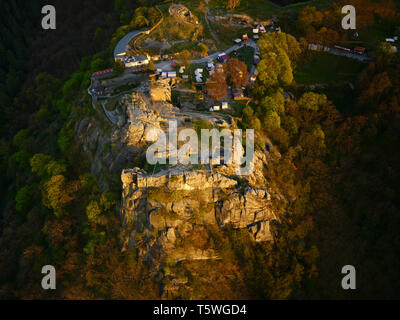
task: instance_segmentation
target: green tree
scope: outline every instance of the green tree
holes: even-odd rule
[[[326,95],[322,94],[318,94],[313,92],[305,92],[301,97],[298,102],[298,106],[303,109],[318,111],[319,109],[327,103],[327,99]]]
[[[33,203],[33,199],[34,191],[37,186],[33,185],[27,185],[18,190],[15,200],[16,202],[16,210],[20,213],[22,213],[26,214],[28,210],[32,207]]]
[[[262,58],[257,68],[259,73],[258,80],[260,86],[261,84],[261,90],[267,90],[268,88],[280,86],[286,86],[291,84],[293,80],[293,73],[290,61],[287,55],[283,50],[279,49],[279,53],[272,52],[264,53]]]
[[[100,220],[100,218],[102,211],[99,204],[95,201],[91,201],[87,206],[86,208],[86,212],[89,222],[94,223],[98,223]]]
[[[274,52],[278,55],[280,54],[282,49],[286,53],[292,63],[296,62],[299,58],[302,52],[300,45],[296,38],[289,34],[282,32],[278,33],[273,33],[266,36],[262,37],[262,39],[258,41],[258,45],[260,49],[261,54],[265,53]]]
[[[120,74],[124,73],[125,69],[125,65],[122,61],[118,60],[113,62],[113,68],[116,74],[120,75]]]
[[[66,178],[62,175],[56,175],[51,177],[49,181],[45,184],[44,193],[45,196],[43,200],[45,205],[49,208],[53,209],[54,214],[58,217],[64,213],[65,206],[69,203],[74,199],[68,187]]]
[[[38,174],[38,176],[43,177],[47,172],[47,164],[52,160],[51,156],[45,154],[39,153],[40,154],[35,154],[30,160],[30,164],[33,172]]]
[[[94,59],[93,59],[91,63],[91,72],[95,72],[106,68],[106,64],[103,58],[98,57]]]
[[[264,129],[269,130],[275,129],[280,127],[281,123],[281,121],[279,115],[274,111],[269,111],[265,116],[263,123],[263,125]]]

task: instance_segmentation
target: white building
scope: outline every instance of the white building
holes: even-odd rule
[[[177,75],[175,71],[173,72],[168,72],[168,77],[171,78],[175,78]]]
[[[136,67],[140,66],[147,65],[150,63],[149,57],[147,56],[128,56],[121,59],[121,61],[126,65],[124,66],[128,68],[132,67]]]
[[[219,111],[220,110],[220,106],[214,106],[210,108],[211,113],[212,112],[215,111]]]
[[[201,76],[203,72],[203,69],[201,68],[199,68],[195,70],[195,75],[197,76]]]

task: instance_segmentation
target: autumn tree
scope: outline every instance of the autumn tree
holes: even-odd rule
[[[211,98],[216,101],[218,101],[227,95],[227,87],[226,76],[225,72],[221,71],[220,72],[216,72],[212,75],[210,76],[211,80],[209,84],[207,84],[207,95]]]
[[[242,61],[241,61],[236,58],[232,58],[228,60],[228,61],[225,65],[225,71],[227,78],[229,84],[230,84],[234,87],[238,88],[247,86],[249,79],[249,73],[247,69],[247,65]]]
[[[232,10],[238,7],[239,5],[240,7],[240,0],[227,0],[227,1],[226,5],[227,9]]]
[[[322,24],[324,16],[323,13],[313,6],[306,6],[300,11],[296,22],[297,26],[300,30],[305,31],[311,27],[313,28],[317,28]]]
[[[188,68],[192,59],[193,59],[193,54],[188,50],[184,50],[180,52],[176,55],[176,60],[180,61],[182,64]]]

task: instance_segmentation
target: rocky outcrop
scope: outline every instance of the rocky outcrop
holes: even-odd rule
[[[199,23],[197,17],[192,14],[190,10],[186,7],[180,4],[171,4],[170,8],[169,6],[169,11],[170,15],[183,22],[194,24],[198,24]]]
[[[224,255],[221,245],[223,241],[213,239],[215,235],[226,237],[229,232],[247,234],[256,242],[262,243],[273,240],[271,227],[277,218],[271,208],[271,198],[263,172],[268,162],[266,153],[255,151],[253,169],[250,174],[245,176],[238,176],[238,165],[224,163],[213,163],[205,165],[192,165],[162,166],[166,169],[159,172],[141,169],[133,166],[141,166],[149,142],[159,139],[154,129],[161,129],[165,132],[169,120],[176,120],[183,128],[191,124],[186,120],[189,116],[166,101],[170,100],[170,89],[168,84],[161,82],[141,86],[138,92],[121,96],[112,111],[119,122],[110,124],[100,108],[97,117],[86,118],[76,125],[75,131],[92,163],[92,173],[102,177],[105,184],[117,173],[121,172],[122,198],[119,211],[122,222],[122,232],[124,236],[122,250],[134,249],[140,258],[150,266],[150,270],[158,275],[164,286],[164,291],[169,294],[187,282],[186,273],[177,272],[177,266],[196,264],[223,263]],[[215,124],[218,118],[199,114],[199,119]],[[242,156],[245,150],[241,146],[233,151]],[[235,122],[231,121],[229,128],[235,127]],[[196,113],[192,111],[190,117],[196,118]]]
[[[125,241],[124,250],[134,247],[138,248],[140,256],[156,269],[163,267],[163,260],[167,257],[176,264],[182,261],[195,260],[220,259],[220,253],[203,242],[207,242],[207,233],[209,228],[222,229],[229,226],[235,229],[242,229],[247,230],[257,242],[271,241],[270,222],[276,219],[271,207],[269,192],[264,188],[253,188],[239,185],[237,176],[229,176],[216,172],[193,170],[184,166],[177,166],[152,175],[138,168],[123,170],[121,177],[123,188],[121,212],[124,228],[131,231]]]
[[[156,81],[150,85],[150,96],[153,101],[171,101],[171,92],[170,79],[166,78],[168,79],[160,79]]]

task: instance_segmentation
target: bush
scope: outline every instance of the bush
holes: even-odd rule
[[[153,200],[160,203],[166,203],[175,202],[181,200],[184,196],[184,191],[180,190],[169,191],[164,188],[148,188],[148,199]]]

